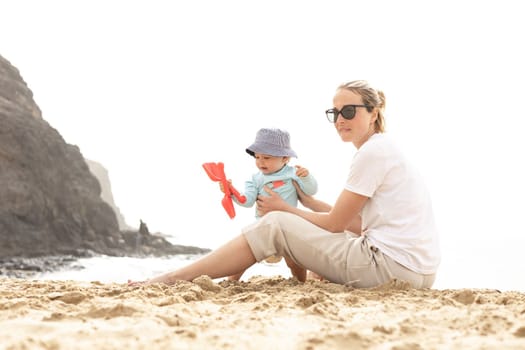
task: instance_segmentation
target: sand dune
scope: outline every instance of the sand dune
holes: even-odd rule
[[[205,275],[191,282],[180,282],[173,286],[158,285],[129,287],[125,284],[104,284],[99,282],[37,281],[4,278],[0,280],[0,349],[281,349],[525,349],[525,293],[470,289],[448,290],[414,290],[398,280],[371,290],[360,290],[325,282],[311,281],[304,283],[280,277],[253,277],[247,282],[214,282]]]

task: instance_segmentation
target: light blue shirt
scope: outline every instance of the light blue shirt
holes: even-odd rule
[[[262,187],[267,186],[273,191],[279,194],[283,200],[293,206],[297,206],[298,202],[297,192],[292,182],[294,179],[298,184],[303,192],[308,195],[314,195],[317,191],[317,182],[311,174],[305,177],[300,177],[296,175],[296,170],[293,166],[285,165],[282,169],[274,173],[266,175],[261,172],[255,173],[252,177],[252,179],[245,182],[245,189],[243,194],[246,198],[246,203],[239,203],[234,196],[233,199],[238,205],[245,207],[252,207],[256,201],[258,195],[269,195]],[[259,218],[256,211],[256,218]]]

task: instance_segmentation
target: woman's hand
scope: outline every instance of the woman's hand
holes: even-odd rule
[[[298,197],[299,200],[304,207],[309,208],[311,208],[307,204],[313,200],[313,196],[305,194],[300,187],[298,183],[294,180],[292,182],[294,187],[295,187]]]
[[[262,216],[271,211],[287,211],[291,206],[282,199],[279,194],[271,190],[268,186],[264,186],[264,190],[268,193],[269,196],[259,195],[256,202],[258,214]]]

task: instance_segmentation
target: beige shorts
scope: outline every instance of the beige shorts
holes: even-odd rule
[[[242,230],[257,261],[261,261],[270,256],[275,255],[287,256],[303,267],[314,272],[335,283],[350,285],[357,288],[365,288],[377,286],[388,282],[394,278],[409,282],[415,288],[430,288],[434,282],[435,274],[425,275],[417,273],[399,264],[376,248],[370,245],[366,237],[353,235],[348,233],[331,233],[303,219],[296,215],[284,212],[271,212]]]

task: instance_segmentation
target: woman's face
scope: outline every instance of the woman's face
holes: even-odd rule
[[[274,173],[282,169],[284,165],[286,165],[288,161],[289,157],[280,157],[256,153],[254,155],[257,168],[264,174],[266,175]]]
[[[361,107],[357,107],[355,110],[356,112],[354,117],[350,120],[346,119],[340,114],[338,116],[334,125],[339,135],[344,142],[352,142],[356,148],[360,148],[375,131],[374,127],[374,123],[377,118],[377,116],[375,108],[372,112],[368,112],[367,108]],[[339,89],[335,95],[333,101],[334,108],[340,111],[345,105],[363,105],[362,97],[349,90]]]

